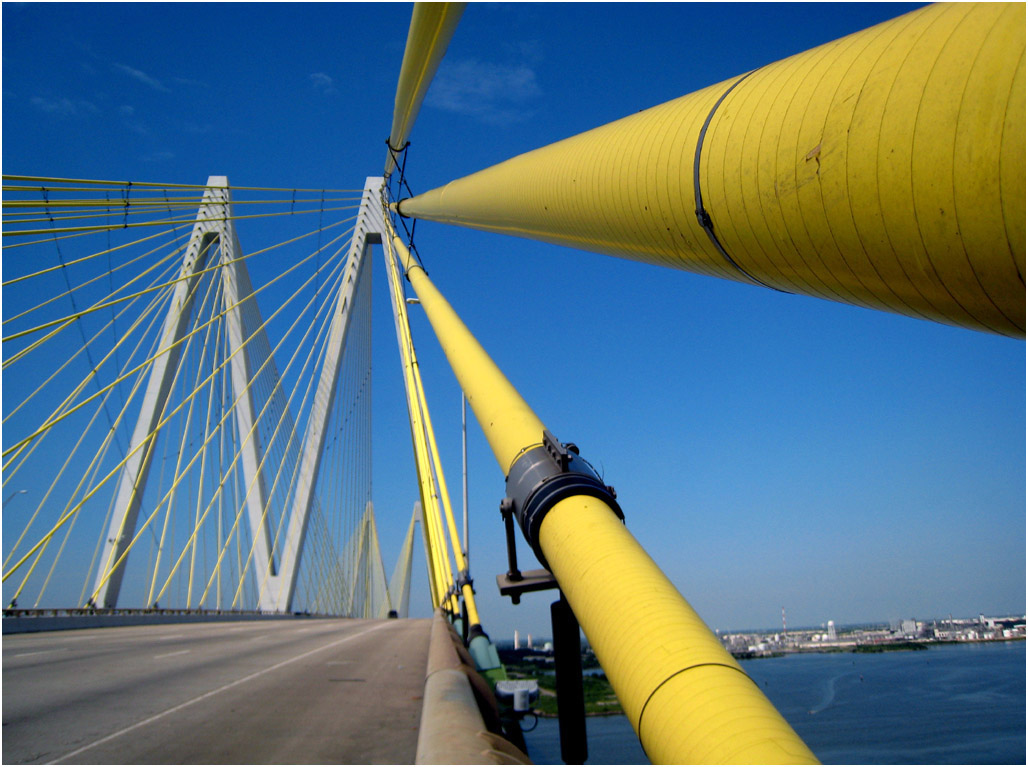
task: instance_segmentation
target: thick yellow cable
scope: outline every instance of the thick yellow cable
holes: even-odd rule
[[[466,3],[450,2],[415,2],[396,90],[393,116],[388,144],[399,153],[405,145],[426,94],[464,10]],[[388,178],[395,166],[392,152],[388,152],[384,175]]]
[[[573,496],[557,503],[543,519],[540,534],[541,549],[605,670],[650,759],[655,763],[719,762],[760,764],[779,763],[816,763],[817,759],[702,621],[603,500],[587,496]],[[394,236],[394,246],[404,257],[408,277],[505,475],[520,453],[541,441],[543,425],[477,342],[419,265],[412,263],[400,239]]]
[[[420,374],[419,365],[415,364],[414,371],[418,398],[424,418],[429,448],[440,494],[452,552],[454,557],[458,574],[465,570],[467,566],[460,543],[460,540],[438,450]],[[468,582],[459,586],[467,609],[469,625],[480,624],[473,588]]]
[[[541,443],[544,426],[529,406],[502,373],[441,295],[432,288],[422,287],[430,283],[415,284],[415,280],[424,274],[398,236],[393,233],[391,240],[405,271],[431,323],[472,409],[501,468],[506,476],[512,463],[525,448]],[[504,424],[502,429],[494,428],[494,424]]]
[[[458,573],[465,571],[467,566],[461,547],[455,519],[428,407],[420,372],[420,368],[414,350],[407,312],[394,256],[390,248],[387,256],[389,267],[387,271],[395,298],[394,303],[398,316],[396,320],[403,335],[413,379],[414,395],[416,401],[412,406],[422,416],[428,451],[431,461],[431,470],[434,470],[435,482],[441,501],[450,543]],[[460,589],[467,607],[469,625],[479,624],[480,621],[471,584],[463,584]]]
[[[435,479],[432,473],[414,370],[417,361],[410,332],[406,306],[394,253],[388,237],[385,242],[387,271],[404,376],[416,470],[422,503],[423,529],[430,554],[430,566],[434,571],[435,589],[433,595],[433,608],[443,605],[446,591],[451,583],[452,573],[447,574],[441,562],[448,564],[449,558],[444,539],[440,536],[436,523],[439,516],[439,501]]]
[[[398,204],[401,214],[521,236],[1019,338],[1025,335],[1025,4],[935,4],[610,124],[519,156]]]

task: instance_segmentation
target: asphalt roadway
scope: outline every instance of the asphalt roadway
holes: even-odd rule
[[[262,763],[411,764],[415,757],[430,631],[430,620],[297,619],[293,620],[124,627],[8,635],[3,638],[2,715],[2,759],[4,763],[179,763]]]

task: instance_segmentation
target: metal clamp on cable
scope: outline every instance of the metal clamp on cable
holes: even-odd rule
[[[584,495],[598,498],[606,503],[620,519],[624,521],[624,515],[616,500],[614,489],[604,484],[591,465],[579,455],[578,447],[572,443],[562,444],[547,430],[543,431],[543,444],[526,451],[515,460],[506,479],[506,497],[501,505],[509,508],[517,519],[525,537],[539,561],[544,567],[549,568],[538,542],[538,532],[545,514],[560,501],[575,495]]]
[[[464,586],[471,586],[473,594],[474,592],[474,581],[470,576],[469,569],[466,567],[458,573],[456,584],[457,591],[462,591]]]

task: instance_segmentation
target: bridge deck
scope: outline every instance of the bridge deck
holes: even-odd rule
[[[142,763],[414,763],[430,632],[430,620],[307,619],[286,621],[148,626],[9,635],[3,639],[3,763]]]

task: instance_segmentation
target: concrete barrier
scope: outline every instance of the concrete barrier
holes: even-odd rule
[[[109,627],[207,622],[278,620],[318,616],[298,616],[291,614],[238,613],[209,611],[158,610],[148,611],[123,611],[111,612],[80,610],[4,610],[2,624],[2,635],[10,634]]]
[[[500,735],[499,721],[495,701],[487,683],[477,674],[463,644],[438,609],[433,620],[420,727],[415,760],[417,764],[531,764],[529,757]]]

